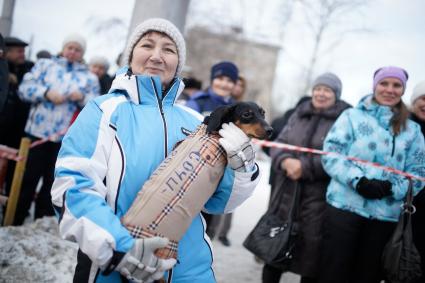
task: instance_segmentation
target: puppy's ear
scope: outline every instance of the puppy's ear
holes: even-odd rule
[[[204,119],[204,122],[207,126],[207,133],[218,132],[221,127],[222,123],[228,122],[231,111],[231,107],[229,106],[221,106],[212,112],[209,116]]]

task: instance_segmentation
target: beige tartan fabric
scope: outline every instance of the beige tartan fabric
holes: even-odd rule
[[[157,251],[157,255],[164,258],[177,257],[177,244],[187,230],[193,219],[203,208],[205,204],[215,191],[223,175],[227,160],[225,152],[218,142],[219,136],[205,133],[206,125],[201,124],[197,130],[183,141],[177,147],[160,165],[141,189],[131,207],[121,220],[133,236],[141,238],[156,236],[166,237],[171,240],[168,247]]]

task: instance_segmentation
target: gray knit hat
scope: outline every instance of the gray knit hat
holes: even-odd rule
[[[342,87],[342,83],[340,79],[335,74],[328,72],[317,77],[313,84],[313,90],[316,86],[320,85],[324,85],[332,89],[335,94],[336,100],[340,99],[341,95]]]
[[[415,100],[425,95],[425,80],[419,83],[414,87],[413,92],[411,96],[411,105],[413,105]]]
[[[170,37],[176,45],[178,54],[178,63],[176,75],[179,75],[185,63],[186,57],[186,50],[185,41],[182,35],[175,25],[169,21],[161,18],[152,18],[147,20],[146,20],[137,26],[129,38],[125,51],[124,56],[124,64],[130,65],[133,50],[138,41],[149,31],[155,31],[163,33]]]

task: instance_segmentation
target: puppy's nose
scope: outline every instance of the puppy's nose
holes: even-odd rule
[[[272,136],[273,132],[273,128],[272,127],[268,127],[264,130],[266,131],[267,138],[270,138]]]

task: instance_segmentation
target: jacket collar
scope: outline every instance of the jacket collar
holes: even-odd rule
[[[170,105],[174,104],[176,99],[184,89],[184,84],[181,79],[176,77],[167,91],[163,94],[162,85],[159,76],[155,76],[135,75],[128,71],[128,67],[123,67],[117,71],[115,79],[113,81],[110,91],[124,91],[132,102],[136,104],[147,104],[151,105],[156,104],[160,101],[162,101],[162,105]]]
[[[369,94],[361,99],[357,107],[358,108],[366,112],[377,119],[378,123],[386,129],[391,130],[390,122],[392,117],[393,117],[393,113],[391,109],[391,107],[378,104],[378,103],[373,100],[373,94]]]

